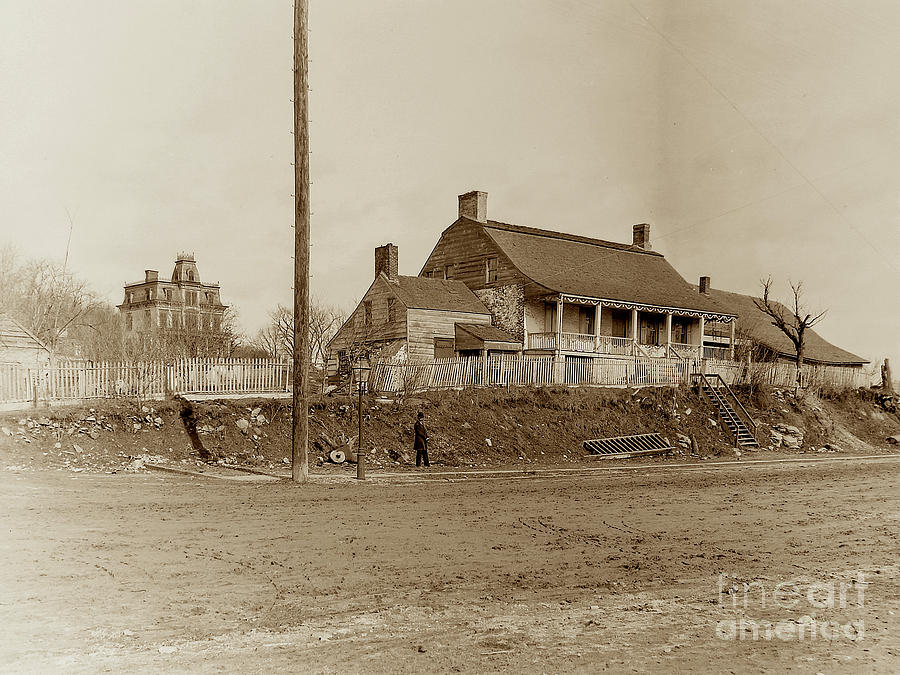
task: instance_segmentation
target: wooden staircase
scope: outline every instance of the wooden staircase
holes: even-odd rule
[[[716,410],[721,423],[729,430],[735,442],[736,446],[746,448],[760,448],[759,444],[756,438],[756,425],[736,396],[720,375],[706,375],[701,373],[694,376],[698,382],[702,392]],[[736,408],[743,412],[744,419],[737,413]],[[730,402],[729,398],[734,401],[734,407]]]

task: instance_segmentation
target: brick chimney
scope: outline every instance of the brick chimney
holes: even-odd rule
[[[641,224],[637,224],[633,226],[633,246],[639,248],[646,250],[651,250],[650,235],[650,225],[645,223]]]
[[[458,196],[458,204],[459,202],[458,215],[459,218],[466,218],[484,223],[487,222],[487,201],[488,193],[480,191],[472,191]]]
[[[701,276],[699,280],[699,292],[705,295],[709,295],[710,285],[710,276]]]
[[[398,247],[391,243],[375,248],[375,276],[376,278],[383,272],[390,281],[398,281]]]
[[[154,270],[145,270],[145,283],[158,281],[158,271]]]

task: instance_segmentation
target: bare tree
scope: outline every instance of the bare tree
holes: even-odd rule
[[[66,339],[70,332],[85,324],[86,317],[102,303],[84,281],[79,279],[66,270],[64,266],[48,259],[33,259],[20,264],[15,250],[7,244],[0,251],[0,310],[8,313],[19,321],[55,354],[64,349]]]
[[[343,321],[343,313],[334,307],[325,304],[317,299],[313,299],[310,304],[309,313],[309,339],[310,363],[317,366],[324,364],[326,346],[337,332]],[[279,305],[271,312],[269,324],[258,332],[254,341],[257,346],[264,349],[276,359],[283,355],[293,354],[293,318],[291,309],[283,305]]]
[[[796,355],[796,386],[798,390],[802,385],[802,368],[804,359],[806,331],[818,323],[824,316],[827,310],[822,311],[815,315],[804,307],[802,299],[803,282],[791,283],[793,300],[791,308],[771,299],[772,278],[770,277],[761,281],[763,293],[761,298],[754,298],[754,305],[771,319],[771,323],[790,339],[794,347]]]

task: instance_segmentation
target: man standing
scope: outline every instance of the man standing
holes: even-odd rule
[[[424,467],[430,467],[428,455],[428,437],[427,430],[424,424],[424,413],[420,411],[417,416],[417,420],[414,427],[415,434],[414,447],[416,451],[416,466],[419,467],[424,460]]]

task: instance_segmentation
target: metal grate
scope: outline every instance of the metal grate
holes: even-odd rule
[[[625,458],[637,455],[645,455],[661,453],[673,449],[669,444],[668,440],[663,438],[659,433],[637,435],[588,440],[583,442],[584,449],[589,453],[588,457],[611,458]]]

